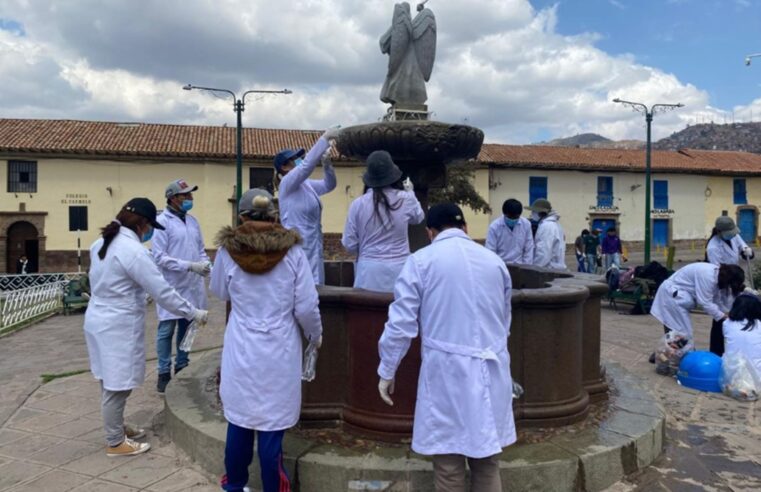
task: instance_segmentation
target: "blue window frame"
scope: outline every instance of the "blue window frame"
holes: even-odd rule
[[[548,180],[547,177],[529,177],[529,204],[533,204],[535,200],[542,198],[547,199],[547,184]]]
[[[668,189],[668,181],[664,180],[653,180],[653,208],[661,210],[667,209],[669,208]]]
[[[613,207],[613,177],[599,176],[597,179],[597,207]]]
[[[734,204],[739,205],[743,205],[747,204],[746,183],[746,179],[742,178],[735,178],[733,181],[733,198]]]

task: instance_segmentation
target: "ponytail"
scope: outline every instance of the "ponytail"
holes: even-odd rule
[[[97,254],[101,260],[105,259],[109,246],[119,232],[121,227],[127,228],[138,234],[138,229],[143,227],[148,223],[147,219],[129,211],[122,209],[114,220],[100,230],[103,238],[103,243]]]

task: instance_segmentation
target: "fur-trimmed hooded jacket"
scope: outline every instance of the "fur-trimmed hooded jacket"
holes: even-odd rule
[[[220,230],[216,237],[215,242],[217,246],[225,248],[235,262],[247,273],[258,274],[265,273],[271,270],[283,259],[290,248],[296,244],[301,244],[302,240],[299,234],[296,230],[285,229],[279,224],[265,222],[249,221],[235,228],[227,226]]]
[[[223,301],[230,301],[231,309],[224,336],[220,391],[226,420],[240,427],[264,431],[275,431],[289,428],[298,422],[301,401],[302,333],[307,340],[317,340],[322,332],[318,296],[309,262],[301,246],[299,234],[277,224],[261,222],[246,222],[237,228],[226,227],[217,234],[216,243],[219,247],[211,273],[209,290]]]

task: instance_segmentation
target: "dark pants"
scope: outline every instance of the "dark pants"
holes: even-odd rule
[[[713,320],[710,333],[710,351],[720,357],[723,355],[725,349],[724,346],[723,325],[723,321],[717,321]]]
[[[284,431],[257,431],[243,428],[228,422],[227,437],[225,451],[225,461],[226,475],[222,481],[222,488],[229,492],[242,492],[249,479],[248,469],[253,459],[253,449],[255,437],[258,442],[258,452],[261,472],[263,492],[286,492],[291,490],[289,479],[283,466],[282,445]]]

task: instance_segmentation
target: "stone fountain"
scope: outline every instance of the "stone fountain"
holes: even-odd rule
[[[663,417],[647,393],[618,368],[611,367],[620,399],[610,402],[606,374],[600,362],[600,301],[608,289],[601,278],[508,264],[513,281],[513,318],[508,346],[513,377],[523,385],[526,394],[513,405],[518,429],[555,429],[534,442],[520,441],[506,450],[502,462],[503,483],[512,490],[563,490],[599,490],[650,463],[662,449]],[[352,263],[326,263],[326,285],[318,288],[325,337],[317,365],[317,380],[304,385],[300,428],[286,435],[286,465],[301,491],[376,490],[432,490],[432,471],[430,461],[409,451],[420,359],[419,339],[414,342],[398,371],[394,407],[385,406],[377,394],[378,343],[393,295],[354,289]],[[429,189],[446,185],[446,165],[478,156],[483,140],[483,131],[470,126],[430,121],[427,112],[425,83],[430,77],[435,55],[436,27],[434,14],[421,3],[414,19],[410,17],[408,3],[396,4],[392,26],[381,38],[381,50],[389,55],[389,70],[380,98],[392,106],[382,122],[344,128],[337,145],[343,155],[363,160],[374,150],[386,150],[415,185],[415,193],[427,210]],[[214,403],[216,393],[203,390],[215,376],[220,354],[213,354],[170,387],[167,393],[167,425],[174,440],[212,473],[221,473],[225,423]],[[410,244],[413,251],[429,243],[423,226],[410,230]],[[606,423],[589,421],[590,409]]]

